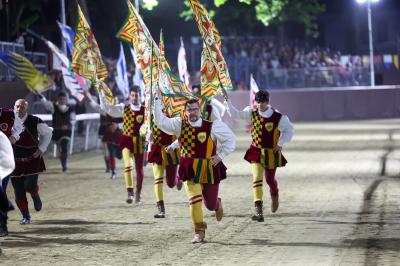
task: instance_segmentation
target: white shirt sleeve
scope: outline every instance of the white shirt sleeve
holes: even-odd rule
[[[23,122],[14,112],[14,122],[13,126],[11,130],[11,135],[18,141],[20,139],[20,135],[22,132],[24,127],[23,126]]]
[[[15,167],[14,156],[12,147],[10,142],[4,133],[0,131],[0,179],[2,179],[9,175],[14,169]],[[0,183],[0,188],[1,186],[1,181]]]
[[[154,116],[156,125],[163,131],[168,134],[170,135],[174,135],[179,136],[181,131],[182,121],[180,117],[172,118],[168,118],[162,111],[162,107],[161,102],[159,99],[155,100],[154,101],[155,105]]]
[[[42,97],[42,99],[40,101],[46,110],[53,114],[54,112],[54,106],[52,102],[47,100],[45,97]]]
[[[123,117],[125,104],[121,103],[116,105],[111,105],[105,100],[103,95],[101,94],[99,94],[100,102],[100,108],[110,115],[110,116],[118,118]]]
[[[217,155],[222,159],[223,159],[228,155],[234,151],[236,146],[236,138],[234,134],[230,128],[224,123],[220,120],[216,120],[218,121],[214,121],[212,127],[211,131],[211,135],[212,139],[218,143],[217,148]]]
[[[279,124],[278,125],[278,130],[279,130],[281,134],[278,143],[278,145],[282,147],[284,143],[290,142],[294,134],[294,127],[292,123],[290,122],[289,118],[285,115],[283,115],[280,120]]]
[[[100,105],[95,101],[91,95],[87,95],[86,97],[88,105],[94,110],[97,112],[102,113],[102,111]]]
[[[232,118],[241,119],[245,120],[246,122],[251,123],[252,117],[252,110],[250,106],[248,106],[241,111],[235,108],[231,102],[230,100],[226,101],[225,100],[224,104],[230,113],[232,117]]]
[[[175,141],[168,146],[169,147],[175,150],[176,149],[179,147],[179,141],[177,138]]]
[[[221,120],[224,115],[226,110],[226,108],[224,104],[223,104],[219,101],[213,98],[214,99],[211,99],[210,103],[212,106],[213,107],[212,110],[214,113],[214,110],[218,111],[219,120],[220,118]],[[214,121],[213,119],[212,121]]]
[[[38,123],[37,128],[39,135],[39,142],[38,147],[43,154],[47,149],[47,148],[51,141],[52,136],[53,128],[49,127],[46,123]]]

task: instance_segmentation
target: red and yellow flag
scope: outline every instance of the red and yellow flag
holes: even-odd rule
[[[131,44],[138,58],[138,65],[142,73],[146,89],[146,114],[150,113],[150,94],[151,88],[154,94],[159,88],[163,95],[163,104],[166,111],[167,115],[172,116],[176,115],[182,111],[182,107],[187,98],[191,96],[191,92],[186,85],[172,74],[170,67],[164,56],[164,47],[162,37],[160,40],[160,48],[157,46],[142,19],[130,1],[127,2],[129,12],[128,17],[117,34],[118,38]],[[148,117],[144,122],[149,121]]]
[[[223,90],[232,90],[232,84],[229,73],[228,67],[221,51],[222,49],[221,39],[217,29],[210,18],[206,9],[196,0],[189,0],[191,5],[196,22],[203,40],[203,46],[201,66],[201,91],[202,95],[208,98],[212,98],[223,92]]]
[[[100,51],[97,43],[93,33],[83,14],[83,13],[78,3],[78,22],[76,27],[76,31],[73,48],[72,62],[71,66],[73,71],[86,78],[92,81],[98,79],[102,80],[108,76],[107,70],[105,65],[102,59]]]

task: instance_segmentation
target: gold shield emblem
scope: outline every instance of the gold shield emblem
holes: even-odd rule
[[[267,123],[266,122],[265,127],[268,132],[271,132],[273,129],[274,124],[271,122]]]
[[[198,132],[197,139],[202,143],[204,143],[206,139],[207,136],[205,132],[200,132],[199,134]]]
[[[143,121],[143,115],[138,115],[136,116],[136,120],[139,124],[140,123]]]

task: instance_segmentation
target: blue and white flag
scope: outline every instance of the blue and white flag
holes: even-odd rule
[[[393,64],[393,59],[392,55],[388,54],[385,54],[383,57],[384,64],[386,68],[386,69],[390,69]]]
[[[141,98],[143,102],[145,99],[145,85],[142,74],[139,67],[137,57],[132,47],[130,47],[130,51],[135,65],[135,72],[133,76],[132,75],[132,80],[133,84],[139,86],[141,89]]]
[[[57,21],[57,23],[61,31],[63,38],[70,53],[72,55],[74,39],[75,38],[75,34],[73,30],[68,26]]]
[[[116,76],[115,78],[117,86],[119,90],[126,100],[127,96],[128,98],[129,90],[129,83],[127,73],[126,62],[122,41],[120,44],[120,53],[119,57],[117,61],[116,70]]]

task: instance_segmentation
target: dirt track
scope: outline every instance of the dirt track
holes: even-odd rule
[[[400,265],[400,177],[400,120],[383,120],[358,122],[307,124],[296,124],[296,135],[294,141],[285,147],[284,152],[289,162],[286,168],[278,170],[281,194],[281,205],[277,213],[272,215],[269,210],[269,198],[264,185],[266,221],[262,223],[251,222],[252,200],[250,166],[242,158],[249,141],[249,136],[238,132],[238,149],[225,162],[229,169],[229,178],[222,183],[221,190],[225,213],[224,221],[217,223],[212,213],[205,211],[208,226],[207,235],[208,243],[200,245],[189,244],[193,234],[190,222],[185,192],[165,189],[167,219],[158,220],[153,218],[155,208],[150,165],[146,167],[142,205],[129,205],[125,203],[124,184],[120,169],[118,179],[112,182],[104,172],[100,151],[72,156],[68,174],[61,174],[57,160],[47,160],[48,172],[40,176],[41,193],[44,207],[38,214],[31,210],[32,224],[25,226],[19,226],[20,213],[16,211],[10,213],[9,236],[0,240],[2,252],[0,259],[0,265],[176,265],[328,265]],[[11,183],[7,194],[12,195]]]

